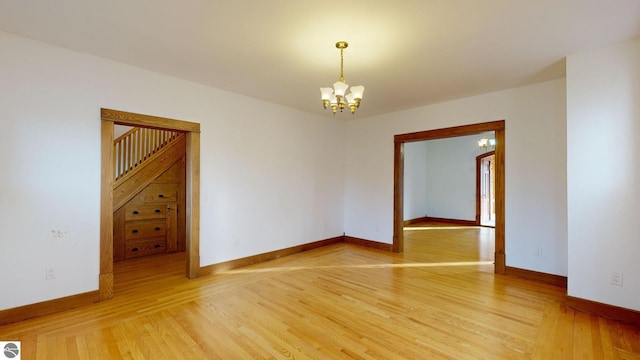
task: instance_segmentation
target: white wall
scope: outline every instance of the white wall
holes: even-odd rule
[[[1,137],[0,151],[3,155],[0,165],[6,172],[0,178],[0,225],[2,229],[0,260],[0,288],[19,291],[2,293],[0,310],[98,289],[99,251],[100,131],[99,108],[104,107],[201,123],[201,266],[340,235],[344,230],[348,235],[391,243],[393,223],[393,135],[506,118],[506,237],[507,265],[565,276],[567,271],[566,212],[566,161],[565,80],[558,80],[369,118],[349,120],[314,115],[0,32],[0,80]],[[44,280],[46,265],[55,266],[57,279]],[[537,248],[543,248],[543,256],[535,256]]]
[[[0,179],[0,226],[2,230],[0,258],[0,310],[98,289],[100,193],[100,108],[104,107],[201,123],[201,266],[341,235],[343,231],[344,161],[344,125],[341,119],[314,115],[87,55],[0,32],[0,110],[0,146],[2,175]],[[45,280],[45,268],[49,264],[56,268],[56,280]]]
[[[409,220],[427,216],[427,149],[426,151],[427,142],[415,142],[407,144],[404,148],[405,174],[404,189],[404,210],[403,212],[404,220]]]
[[[392,244],[393,228],[393,135],[505,119],[506,123],[506,230],[506,260],[508,266],[561,275],[567,275],[566,193],[566,99],[564,78],[543,83],[367,118],[350,120],[346,126],[345,230],[348,235]],[[536,256],[537,248],[542,248],[542,256]]]
[[[404,183],[404,221],[426,216],[450,219],[475,221],[476,211],[476,157],[490,150],[480,148],[476,142],[486,135],[494,139],[493,132],[485,134],[407,143],[404,149],[405,170]]]
[[[427,214],[432,217],[461,220],[475,221],[476,215],[476,157],[486,151],[478,146],[477,141],[481,139],[483,135],[467,136],[427,141]]]
[[[568,291],[569,295],[632,309],[640,310],[640,237],[638,232],[640,223],[640,86],[640,40],[631,41],[597,50],[569,56],[567,60],[567,120],[568,200],[569,276]],[[610,272],[623,273],[623,286],[610,285]]]

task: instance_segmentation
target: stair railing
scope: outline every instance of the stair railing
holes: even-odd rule
[[[114,156],[115,180],[118,180],[138,166],[144,161],[177,138],[180,133],[175,131],[146,128],[134,128],[114,140]]]

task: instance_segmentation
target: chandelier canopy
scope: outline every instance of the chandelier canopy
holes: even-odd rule
[[[353,115],[357,109],[359,107],[363,96],[364,86],[352,86],[349,94],[345,95],[346,92],[349,86],[345,82],[343,74],[343,65],[344,61],[343,52],[348,46],[347,41],[340,41],[336,43],[336,48],[340,49],[340,75],[338,81],[333,84],[333,88],[327,87],[320,88],[322,101],[324,109],[331,108],[333,114],[335,114],[339,108],[341,112],[347,105]]]

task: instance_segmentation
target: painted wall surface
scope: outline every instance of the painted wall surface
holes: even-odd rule
[[[476,157],[485,151],[477,145],[477,141],[481,139],[481,135],[459,137],[426,141],[427,148],[427,214],[431,217],[460,220],[476,221]]]
[[[393,135],[504,119],[506,123],[506,195],[506,260],[508,266],[561,275],[567,275],[566,184],[566,99],[564,79],[551,81],[373,117],[347,121],[346,127],[345,231],[348,235],[392,244],[393,228]],[[542,251],[541,257],[535,254],[540,247]]]
[[[426,151],[427,142],[415,142],[406,145],[404,149],[405,169],[404,196],[404,209],[403,214],[404,220],[410,220],[425,217],[427,213],[427,149]]]
[[[569,272],[568,295],[632,309],[640,310],[640,239],[638,228],[640,221],[640,123],[640,39],[592,51],[569,56],[567,60],[567,139],[568,182],[568,268]],[[622,274],[623,286],[610,285],[610,275],[613,271]]]
[[[0,164],[7,171],[0,179],[0,221],[3,250],[0,254],[0,288],[20,290],[2,293],[0,310],[98,289],[99,252],[100,140],[99,108],[103,107],[201,123],[201,262],[203,266],[340,235],[344,231],[351,236],[391,243],[393,223],[393,135],[506,118],[506,241],[507,265],[566,276],[566,155],[565,80],[558,80],[374,117],[350,120],[314,115],[0,32],[0,65],[1,151],[4,155]],[[56,270],[55,280],[45,280],[45,267],[51,264]],[[543,248],[543,256],[534,256],[538,248]]]
[[[0,310],[98,289],[100,193],[100,107],[109,108],[201,123],[201,266],[343,235],[344,160],[344,124],[342,120],[310,114],[80,53],[0,32],[0,107],[2,111],[0,145],[2,175],[0,179],[0,226],[2,230],[0,258]],[[49,264],[56,269],[56,279],[45,281],[45,268]]]
[[[426,216],[433,217],[451,219],[475,221],[476,211],[476,156],[487,151],[477,146],[477,142],[484,135],[473,135],[460,137],[407,143],[404,149],[405,166],[404,201],[404,219],[408,220]]]

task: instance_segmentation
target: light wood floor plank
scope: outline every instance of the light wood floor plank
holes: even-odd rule
[[[640,329],[613,321],[574,311],[563,306],[565,289],[520,279],[493,274],[493,230],[488,228],[441,226],[437,224],[417,224],[405,232],[405,253],[398,254],[346,244],[337,244],[259,264],[190,280],[185,278],[185,253],[116,263],[114,269],[114,299],[65,312],[0,327],[0,340],[22,340],[23,359],[395,359],[630,359],[640,358]]]

